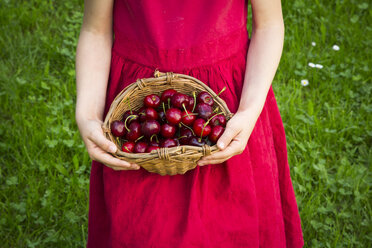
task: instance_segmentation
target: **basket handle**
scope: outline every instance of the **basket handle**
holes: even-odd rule
[[[207,156],[211,154],[211,147],[208,145],[204,145],[202,146],[203,150],[203,156]]]
[[[161,76],[160,74],[163,74],[157,69],[155,69],[154,73],[154,77],[157,78]]]
[[[173,79],[177,77],[173,72],[165,72],[167,73],[161,72],[157,69],[154,71],[154,77],[157,78],[161,77],[162,76],[166,76],[166,82],[170,84],[172,84]]]
[[[168,149],[167,147],[163,147],[163,148],[156,149],[156,150],[158,154],[159,159],[169,161],[170,159],[170,158],[169,154]]]

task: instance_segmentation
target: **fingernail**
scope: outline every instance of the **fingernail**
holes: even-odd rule
[[[109,151],[112,153],[115,153],[117,149],[117,147],[113,145],[109,147]]]
[[[219,143],[218,145],[220,149],[223,149],[225,147],[224,143]]]

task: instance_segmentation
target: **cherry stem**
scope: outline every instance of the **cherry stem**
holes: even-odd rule
[[[192,134],[195,135],[194,131],[191,129],[193,128],[191,128],[183,123],[181,121],[180,124],[182,124],[182,125],[190,130],[192,131],[190,132],[194,133]]]
[[[213,113],[218,111],[219,109],[219,107],[216,107],[213,111]]]
[[[226,90],[226,86],[216,95],[218,96],[223,92]]]
[[[136,117],[136,115],[129,115],[126,119],[124,123],[125,125],[126,130],[129,132],[130,132],[130,130],[127,126],[127,120],[130,118],[131,119]]]
[[[156,134],[153,134],[150,138],[150,142],[152,142],[152,138],[155,137],[156,138],[156,142],[159,143],[159,142],[158,138]]]
[[[211,119],[215,117],[215,116],[223,113],[224,112],[221,112],[217,113],[211,117],[204,123],[201,134],[201,139],[203,134],[204,129],[206,126],[207,125],[208,125]]]
[[[187,116],[187,114],[181,117],[189,116],[198,115],[197,113],[196,113],[192,113],[188,114]]]
[[[213,116],[209,118],[205,124],[205,125],[209,123],[211,120],[212,119],[216,116],[220,114],[223,114],[223,112],[220,112],[213,115]]]
[[[137,139],[136,138],[135,143],[139,140],[143,138],[144,136],[143,135],[141,136]]]
[[[132,153],[125,145],[124,149],[128,151],[130,153]]]
[[[183,102],[182,106],[184,109],[188,117],[190,116],[186,108],[184,103]]]
[[[203,138],[203,133],[204,129],[207,124],[207,121],[203,126],[201,133],[201,135],[199,141],[200,143],[202,136]]]
[[[170,109],[170,98],[168,98],[168,109]]]
[[[166,111],[165,109],[165,105],[164,102],[162,103],[163,109],[164,115]]]
[[[127,99],[128,107],[129,105],[130,114],[132,115],[133,114],[130,103],[129,96]]]
[[[194,90],[193,92],[194,104],[192,110],[192,112],[194,112],[196,104],[196,94]]]
[[[175,139],[177,139],[178,140],[182,138],[187,138],[187,136],[181,136]]]
[[[116,137],[116,140],[119,145],[120,147],[121,145],[121,143],[119,137]]]

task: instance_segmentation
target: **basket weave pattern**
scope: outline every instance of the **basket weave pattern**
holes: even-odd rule
[[[162,175],[170,175],[183,174],[190,170],[195,168],[198,160],[204,156],[215,153],[218,149],[216,145],[211,146],[207,145],[201,147],[185,145],[168,148],[162,148],[155,150],[150,153],[128,153],[121,151],[121,147],[120,140],[112,135],[110,128],[112,122],[116,120],[122,120],[123,115],[128,109],[137,110],[143,106],[143,101],[146,96],[150,94],[156,94],[160,95],[164,90],[171,88],[179,92],[190,95],[194,92],[197,94],[202,91],[207,91],[215,99],[213,109],[218,108],[219,112],[223,112],[228,121],[233,115],[229,110],[224,100],[217,96],[217,94],[205,84],[199,80],[188,75],[169,72],[163,73],[155,69],[154,77],[150,78],[139,79],[122,90],[115,98],[111,106],[103,124],[103,129],[108,139],[115,143],[118,147],[117,152],[113,155],[118,158],[132,163],[136,163],[148,171]]]

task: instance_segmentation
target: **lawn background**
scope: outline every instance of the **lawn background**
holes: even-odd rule
[[[306,247],[371,247],[372,237],[371,185],[372,135],[371,71],[372,7],[367,0],[338,0],[334,1],[310,0],[282,1],[286,28],[285,43],[282,59],[273,86],[287,134],[289,163],[301,217]],[[90,160],[78,132],[74,118],[75,86],[74,55],[82,19],[83,1],[57,1],[37,0],[23,1],[0,0],[0,116],[0,233],[1,247],[84,247],[87,236],[88,195]],[[324,65],[322,69],[308,67],[309,62]],[[308,79],[309,85],[305,87],[300,84],[301,79]],[[335,44],[341,48],[338,52],[331,48]]]

